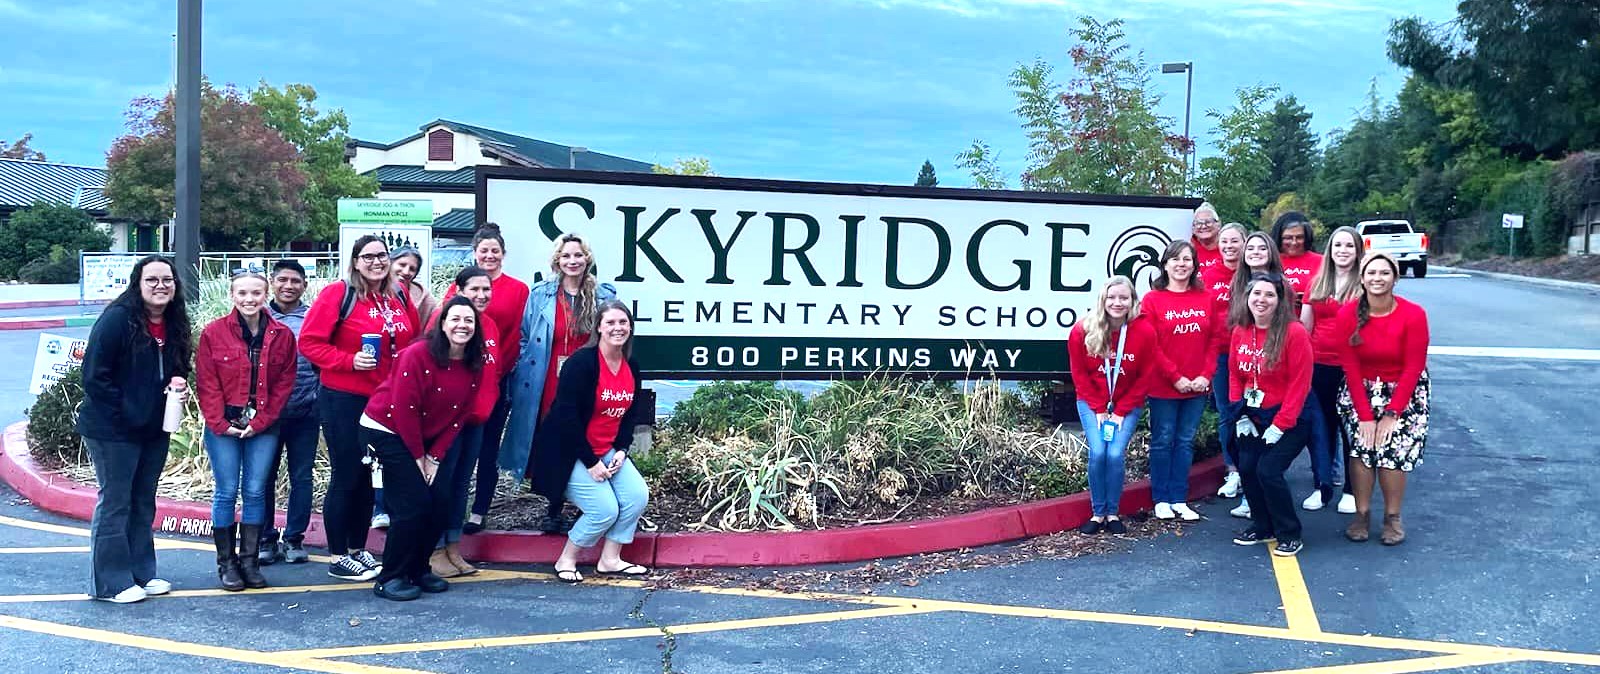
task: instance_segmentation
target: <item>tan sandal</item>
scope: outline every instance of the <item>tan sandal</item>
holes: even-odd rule
[[[443,549],[436,549],[429,558],[429,563],[430,571],[435,575],[441,578],[452,578],[461,575],[460,571],[450,562],[447,555]]]
[[[1359,543],[1368,541],[1370,536],[1370,512],[1358,512],[1353,517],[1344,534],[1348,540]]]
[[[460,543],[449,543],[444,549],[446,558],[449,562],[457,571],[459,575],[464,576],[473,575],[478,573],[478,569],[466,561],[460,554],[459,549]]]
[[[1384,516],[1383,529],[1380,540],[1383,545],[1390,546],[1398,545],[1404,542],[1406,538],[1406,534],[1399,514],[1393,514]]]

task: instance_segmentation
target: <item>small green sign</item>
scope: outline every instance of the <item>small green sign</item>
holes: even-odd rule
[[[338,199],[338,218],[340,223],[349,224],[431,224],[434,219],[431,200],[342,199]]]

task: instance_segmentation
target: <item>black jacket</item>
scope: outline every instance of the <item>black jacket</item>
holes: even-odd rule
[[[79,411],[75,429],[84,437],[107,440],[145,439],[162,434],[161,424],[165,406],[164,390],[173,376],[188,376],[191,368],[188,355],[178,347],[177,340],[167,339],[165,348],[159,348],[146,330],[134,328],[133,308],[114,304],[107,307],[93,326],[85,351],[83,363],[84,401]]]
[[[587,440],[587,430],[593,411],[601,364],[598,347],[589,346],[579,350],[566,360],[560,371],[555,399],[548,417],[540,423],[531,451],[530,473],[533,477],[535,491],[552,500],[564,494],[575,462],[582,462],[586,468],[599,462]],[[633,375],[635,398],[621,421],[613,447],[625,452],[631,445],[635,427],[644,414],[643,405],[637,393],[642,374],[635,360],[630,357],[627,364]]]

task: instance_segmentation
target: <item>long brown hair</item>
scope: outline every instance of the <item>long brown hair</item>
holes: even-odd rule
[[[1160,259],[1158,273],[1151,285],[1152,289],[1166,290],[1172,281],[1169,277],[1165,268],[1166,263],[1175,258],[1186,249],[1191,254],[1191,273],[1187,281],[1188,287],[1192,291],[1200,286],[1199,275],[1199,269],[1197,252],[1192,244],[1187,240],[1180,239],[1172,242],[1167,246]]]
[[[1350,346],[1358,346],[1363,343],[1359,332],[1366,325],[1370,318],[1370,296],[1362,283],[1358,302],[1357,325],[1349,340]],[[1386,253],[1375,252],[1368,255],[1358,266],[1359,276],[1364,276],[1365,269],[1375,261],[1382,261],[1389,265],[1395,276],[1395,280],[1397,284],[1400,276],[1398,263]],[[1391,296],[1393,291],[1391,287]]]
[[[389,249],[388,244],[380,237],[368,234],[356,239],[349,254],[346,281],[349,288],[357,293],[357,296],[363,296],[369,292],[366,279],[361,273],[358,265],[359,257],[363,248],[371,243],[376,242],[384,245],[384,251],[387,256]],[[390,258],[385,281],[379,284],[379,294],[390,297],[397,297],[399,293],[394,273],[393,260]]]
[[[586,240],[576,233],[569,232],[561,235],[555,241],[550,260],[550,267],[557,284],[557,302],[566,301],[566,294],[562,286],[563,273],[560,267],[561,251],[568,242],[578,243],[587,261],[587,265],[579,291],[567,307],[569,319],[568,324],[569,334],[573,336],[591,335],[597,327],[600,313],[597,309],[597,282],[594,274],[595,264],[593,252]]]
[[[1255,273],[1244,260],[1244,251],[1252,240],[1261,239],[1266,243],[1268,258],[1265,273],[1282,276],[1283,268],[1276,244],[1268,234],[1259,231],[1248,234],[1241,249],[1241,257],[1230,288],[1231,302],[1229,313],[1229,327],[1253,326],[1254,320],[1243,300],[1248,291],[1249,283]]]
[[[599,318],[612,311],[622,311],[628,318],[630,330],[629,337],[623,348],[624,358],[631,358],[636,334],[636,325],[633,315],[627,305],[622,301],[614,299],[609,300],[598,306],[596,313]],[[595,327],[590,331],[586,346],[598,346],[600,335],[600,327],[597,319]]]
[[[1106,301],[1110,288],[1120,285],[1126,286],[1130,292],[1131,300],[1129,311],[1125,319],[1125,324],[1130,323],[1139,316],[1139,293],[1133,281],[1126,276],[1118,275],[1110,278],[1103,284],[1096,303],[1083,322],[1085,335],[1085,348],[1089,354],[1100,357],[1106,356],[1112,342],[1111,322],[1105,310]]]
[[[1246,295],[1242,298],[1236,298],[1235,305],[1245,305],[1248,314],[1248,290],[1257,284],[1264,283],[1273,287],[1278,297],[1278,302],[1269,319],[1266,342],[1263,348],[1263,356],[1265,367],[1276,367],[1281,356],[1289,325],[1294,319],[1291,307],[1292,301],[1282,274],[1255,273],[1246,286]],[[1250,322],[1248,326],[1253,330],[1255,326],[1254,314],[1250,314]]]
[[[1331,298],[1338,302],[1343,303],[1353,298],[1360,289],[1360,274],[1361,262],[1365,253],[1363,239],[1353,227],[1342,226],[1335,229],[1327,238],[1322,258],[1322,265],[1311,287],[1307,301],[1316,302]],[[1345,276],[1345,285],[1342,293],[1338,289],[1339,281],[1337,267],[1333,260],[1332,253],[1333,242],[1340,234],[1348,234],[1355,243],[1355,262]]]

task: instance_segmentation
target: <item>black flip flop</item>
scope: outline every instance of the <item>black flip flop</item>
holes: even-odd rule
[[[618,577],[644,577],[650,575],[650,570],[646,567],[636,564],[631,564],[621,569],[610,571],[603,571],[596,568],[596,573],[601,576]]]
[[[567,570],[556,570],[556,577],[559,581],[568,584],[577,584],[583,582],[583,575],[575,569],[569,569]]]

